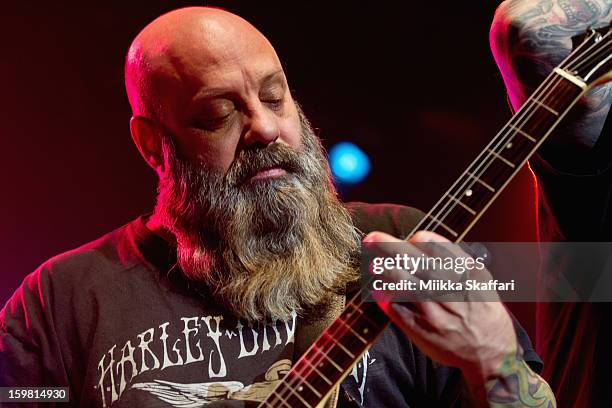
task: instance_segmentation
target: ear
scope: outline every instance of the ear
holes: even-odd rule
[[[164,157],[162,145],[162,138],[161,129],[150,119],[140,116],[133,116],[130,120],[130,129],[132,138],[141,155],[150,167],[160,174],[164,172],[165,168]]]

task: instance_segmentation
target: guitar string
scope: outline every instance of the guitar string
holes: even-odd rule
[[[578,69],[582,69],[582,68],[585,64],[590,63],[590,60],[597,57],[596,53],[601,53],[603,48],[604,49],[609,46],[612,45],[612,41],[608,41],[611,39],[609,38],[612,34],[612,29],[611,29],[605,34],[603,34],[601,38],[598,42],[593,44],[592,47],[594,46],[598,46],[602,47],[594,53],[586,58],[585,59],[584,61],[580,61],[573,69],[575,70]],[[602,41],[606,41],[610,42],[608,44],[604,46],[600,46],[599,42],[604,42]]]
[[[317,361],[315,362],[313,358],[313,363],[311,367],[304,366],[305,369],[310,369],[308,374],[305,375],[308,375],[314,371],[314,367],[316,366],[325,358],[327,354],[329,354],[330,349],[326,352],[321,351],[323,350],[315,349],[315,357],[320,356],[321,358]],[[349,306],[351,306],[357,309],[364,303],[362,299],[359,299],[360,303],[356,305],[353,301],[360,296],[359,295],[358,293],[355,297],[353,297],[349,303]],[[348,333],[349,329],[349,327],[345,328],[345,329],[341,327],[337,329],[335,333],[331,334],[332,333],[327,333],[332,336],[336,336],[340,333],[336,333],[339,331],[343,332],[342,335]],[[301,370],[303,371],[299,373],[299,378],[296,378],[297,382],[297,383],[304,382],[306,378],[301,378],[305,370]],[[556,78],[556,84],[551,83],[550,86],[554,87],[558,85],[558,84],[562,82],[562,78]],[[514,132],[512,135],[512,133],[502,136],[505,137],[510,134],[510,140],[511,140],[518,135],[518,132]],[[333,349],[334,344],[333,339],[326,342],[329,344],[320,344],[324,346],[330,344],[331,344]],[[549,91],[547,95],[542,98],[541,101],[545,101],[548,96],[552,93],[552,89],[551,91]],[[275,396],[280,397],[279,393],[275,393],[276,390],[271,391]],[[529,120],[533,115],[533,111],[532,114],[527,118],[526,118],[525,122]],[[343,323],[343,325],[349,325],[352,324],[347,321]],[[289,406],[291,405],[287,404],[284,400],[282,401],[283,405]],[[501,143],[503,139],[499,138],[502,139],[497,143],[496,148]],[[287,397],[288,398],[292,397],[291,396],[291,390],[289,390],[290,392]],[[358,313],[351,313],[351,315],[358,315]],[[472,186],[475,185],[476,181],[472,182]],[[291,385],[287,384],[287,386],[294,387],[294,385]],[[269,403],[266,401],[263,402],[268,405]],[[495,158],[493,157],[491,161],[492,163]],[[504,146],[508,143],[506,142],[505,141]],[[355,319],[353,320],[358,320],[358,317]],[[512,121],[512,119],[509,123],[509,125]],[[452,188],[448,190],[452,190],[453,186]],[[537,91],[533,93],[537,93]],[[544,90],[541,92],[545,92]],[[536,100],[538,99],[533,99]],[[445,215],[444,218],[446,217]]]

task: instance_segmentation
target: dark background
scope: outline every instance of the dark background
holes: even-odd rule
[[[222,6],[250,20],[270,39],[283,61],[291,88],[328,147],[341,140],[353,141],[371,156],[372,172],[362,184],[342,191],[343,199],[408,204],[427,211],[509,117],[503,84],[489,50],[488,30],[497,2],[383,2],[375,7],[373,3],[302,1],[209,1],[204,4]],[[93,239],[153,208],[156,179],[131,142],[128,125],[130,111],[123,85],[123,58],[132,39],[151,19],[174,8],[203,2],[153,0],[144,2],[112,2],[69,5],[53,2],[3,3],[0,33],[0,130],[2,159],[0,163],[1,191],[0,233],[1,263],[0,304],[4,303],[23,278],[47,258]],[[525,168],[471,233],[467,240],[535,241],[533,181]],[[527,305],[511,305],[513,309],[531,332],[531,308]]]

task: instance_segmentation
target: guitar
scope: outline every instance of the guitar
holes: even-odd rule
[[[580,45],[558,66],[550,74],[496,136],[488,144],[413,230],[409,236],[420,230],[429,230],[448,237],[455,242],[461,241],[524,164],[537,150],[577,101],[592,87],[612,80],[612,25],[600,29],[589,31]],[[350,300],[342,313],[319,337],[261,404],[259,408],[276,407],[307,408],[322,407],[336,385],[342,381],[351,368],[388,325],[390,321],[374,302],[363,301],[365,294],[359,293]]]

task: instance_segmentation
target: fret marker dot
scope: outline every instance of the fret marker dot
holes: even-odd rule
[[[368,328],[364,328],[363,331],[364,334],[367,334],[369,332]]]
[[[302,392],[303,390],[303,386],[299,386],[298,388],[298,392]]]
[[[469,197],[470,196],[471,196],[473,192],[472,191],[471,189],[467,189],[465,192],[465,195]]]
[[[513,145],[512,142],[508,142],[506,145],[507,150],[508,149],[512,148]]]
[[[318,364],[319,367],[323,367],[323,363],[322,362]]]

